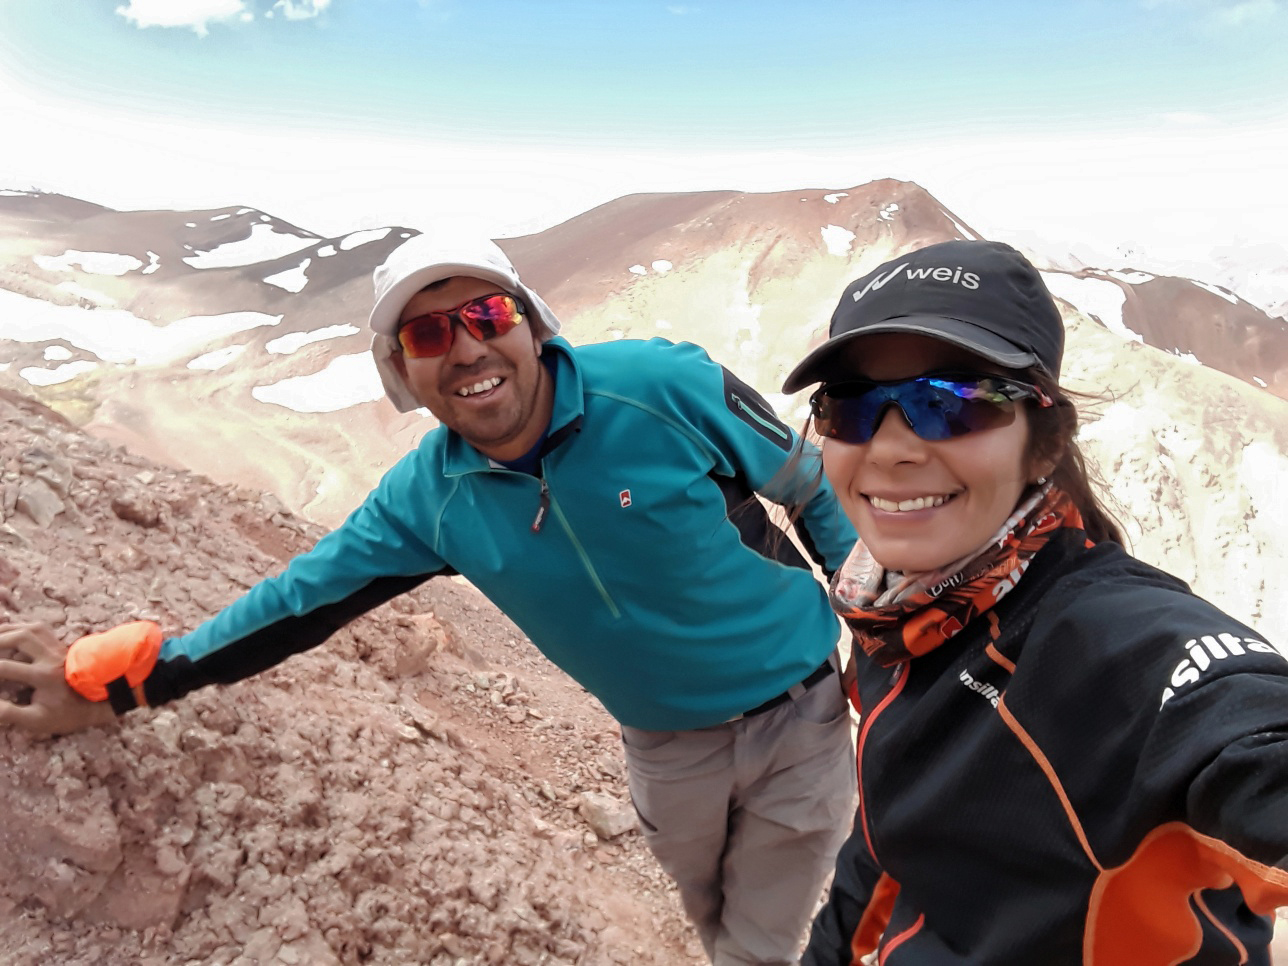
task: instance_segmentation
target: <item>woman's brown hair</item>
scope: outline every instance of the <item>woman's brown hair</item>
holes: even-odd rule
[[[1027,410],[1029,427],[1026,457],[1029,466],[1055,464],[1049,474],[1055,486],[1064,491],[1072,500],[1082,517],[1087,536],[1095,542],[1125,543],[1118,522],[1095,492],[1103,484],[1089,467],[1076,439],[1079,420],[1079,413],[1072,395],[1061,387],[1056,379],[1035,368],[1023,373],[1023,379],[1041,388],[1055,402],[1052,407],[1043,408],[1032,406]]]

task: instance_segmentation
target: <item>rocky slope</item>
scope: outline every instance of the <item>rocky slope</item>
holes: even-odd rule
[[[167,708],[132,712],[116,727],[45,741],[0,729],[0,959],[8,966],[159,966],[163,964],[534,964],[692,963],[699,951],[671,891],[634,831],[615,725],[593,700],[545,662],[511,624],[466,586],[435,580],[345,628],[326,645],[242,684],[199,692]],[[0,392],[0,622],[46,621],[65,639],[124,620],[148,616],[172,631],[191,626],[315,540],[321,530],[284,510],[276,498],[156,465],[86,435],[30,399]]]

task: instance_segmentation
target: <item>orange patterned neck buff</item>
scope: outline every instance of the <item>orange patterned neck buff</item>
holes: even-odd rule
[[[1069,497],[1047,482],[1024,500],[998,531],[981,549],[934,572],[915,574],[888,572],[871,557],[861,539],[833,578],[830,589],[831,606],[849,625],[857,645],[881,667],[891,667],[933,650],[987,610],[1015,586],[1036,553],[1061,529],[1083,530],[1083,520]]]

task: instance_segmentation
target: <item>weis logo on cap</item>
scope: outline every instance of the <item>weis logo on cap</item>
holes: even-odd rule
[[[871,292],[880,289],[903,273],[910,282],[929,280],[949,282],[960,285],[969,290],[979,289],[980,276],[973,272],[964,272],[960,265],[955,268],[941,267],[909,268],[909,262],[904,262],[882,275],[875,276],[864,287],[855,291],[852,295],[852,300],[856,302]]]

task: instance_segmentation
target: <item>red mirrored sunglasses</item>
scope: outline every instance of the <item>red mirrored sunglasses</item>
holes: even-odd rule
[[[449,310],[435,311],[414,317],[401,325],[396,336],[406,356],[410,358],[428,358],[444,355],[450,350],[454,337],[455,323],[460,322],[475,340],[486,341],[507,334],[525,320],[523,306],[511,295],[497,293],[468,300]]]

